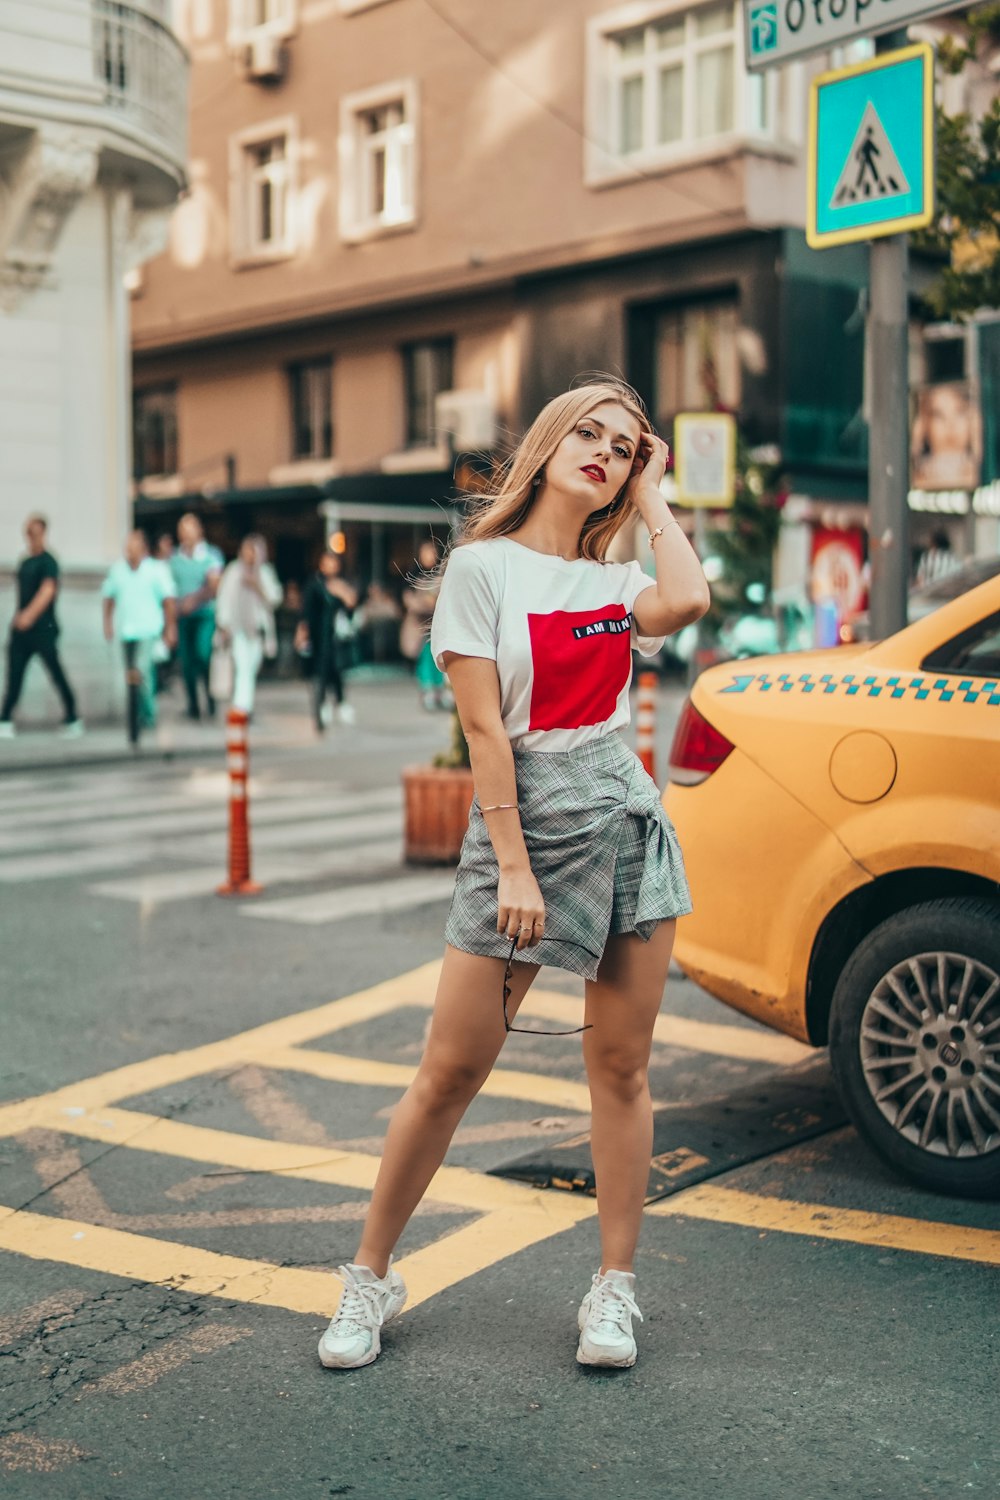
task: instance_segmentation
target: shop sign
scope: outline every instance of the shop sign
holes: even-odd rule
[[[736,426],[734,417],[728,413],[685,413],[676,417],[674,426],[675,476],[678,503],[686,506],[722,508],[732,506],[735,496]]]
[[[978,394],[970,381],[956,381],[923,386],[914,392],[910,448],[911,486],[914,490],[935,491],[973,491],[980,482],[983,456],[982,425]]]

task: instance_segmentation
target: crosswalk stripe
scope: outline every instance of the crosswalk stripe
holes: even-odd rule
[[[182,812],[162,812],[155,810],[129,818],[115,818],[37,831],[21,828],[9,833],[0,828],[0,854],[41,851],[70,846],[121,840],[131,836],[149,838],[159,835],[181,835],[188,831],[197,836],[210,830],[224,828],[228,820],[228,804],[224,802]],[[311,797],[282,802],[268,801],[251,807],[252,825],[263,826],[279,823],[291,828],[314,828],[323,820],[350,813],[355,815],[349,825],[352,830],[362,828],[365,810],[376,812],[401,806],[401,794],[395,790],[366,797]],[[306,823],[293,820],[308,818]]]
[[[212,809],[225,803],[228,793],[228,775],[223,773],[194,783],[182,791],[161,791],[149,786],[139,792],[102,792],[100,797],[75,794],[65,803],[53,805],[46,798],[38,806],[25,809],[19,798],[16,810],[0,811],[0,834],[26,827],[42,827],[95,821],[98,815],[103,819],[123,818],[149,812],[190,811],[198,807]],[[259,786],[251,781],[250,794],[254,802],[287,803],[311,795],[315,797],[339,795],[351,806],[350,794],[343,789],[319,783],[267,783]]]
[[[280,884],[303,883],[340,876],[372,874],[377,867],[398,865],[401,854],[401,843],[398,838],[392,841],[374,842],[360,849],[354,845],[327,857],[319,856],[306,865],[288,858],[268,856],[253,862],[253,877],[265,886]],[[88,888],[91,893],[150,907],[209,894],[220,885],[223,875],[221,864],[215,861],[211,866],[200,866],[178,871],[167,871],[144,874],[124,880],[95,883]]]
[[[391,881],[377,882],[357,888],[343,889],[275,900],[257,905],[245,904],[240,907],[241,913],[262,920],[283,921],[306,925],[321,925],[355,917],[392,912],[447,899],[452,895],[455,877],[453,873],[415,875]]]
[[[88,849],[19,856],[0,860],[0,884],[6,884],[74,877],[127,868],[148,861],[153,853],[151,847],[139,844]]]

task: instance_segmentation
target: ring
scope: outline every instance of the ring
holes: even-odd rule
[[[519,927],[519,931],[529,930],[533,930],[534,923],[530,924],[523,924]]]

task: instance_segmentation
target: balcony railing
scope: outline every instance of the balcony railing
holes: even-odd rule
[[[94,64],[96,80],[104,88],[105,104],[119,112],[182,166],[185,161],[187,148],[187,88],[188,66],[185,50],[159,14],[164,11],[162,0],[151,0],[144,6],[116,0],[92,0]]]

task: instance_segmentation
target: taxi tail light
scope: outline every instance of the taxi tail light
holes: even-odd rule
[[[703,717],[688,697],[677,726],[670,754],[669,780],[680,785],[694,785],[704,781],[722,764],[734,747],[732,743]]]

